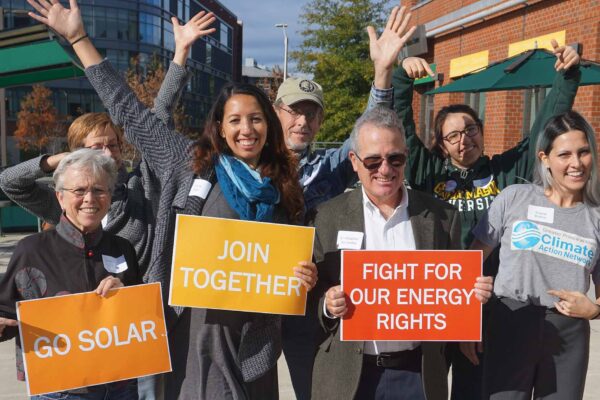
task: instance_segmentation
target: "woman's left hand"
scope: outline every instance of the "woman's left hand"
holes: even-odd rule
[[[112,276],[108,276],[102,280],[95,291],[99,295],[105,297],[111,289],[119,288],[124,286],[120,279]]]
[[[306,288],[308,292],[316,285],[318,278],[318,274],[316,265],[312,262],[308,261],[302,261],[304,262],[299,262],[299,266],[293,267],[294,274]]]
[[[489,276],[481,276],[476,278],[476,281],[474,285],[475,295],[478,300],[483,304],[486,304],[491,297],[493,292],[493,277]]]
[[[564,315],[577,318],[592,319],[598,315],[599,310],[598,305],[588,298],[585,294],[576,291],[556,290],[548,290],[548,294],[558,297],[560,301],[554,303],[557,310]]]
[[[79,38],[85,35],[85,30],[79,7],[76,0],[70,0],[70,9],[63,7],[59,0],[27,0],[30,5],[37,11],[37,14],[29,11],[28,15],[39,22],[48,26],[60,34],[70,43]]]

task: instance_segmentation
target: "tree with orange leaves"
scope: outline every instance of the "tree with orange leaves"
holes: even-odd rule
[[[20,110],[17,115],[17,128],[14,135],[17,140],[17,147],[24,150],[36,150],[41,154],[44,148],[55,138],[65,136],[66,132],[64,126],[61,122],[56,109],[52,102],[52,94],[51,90],[41,85],[34,85],[31,92],[22,99],[20,106]]]

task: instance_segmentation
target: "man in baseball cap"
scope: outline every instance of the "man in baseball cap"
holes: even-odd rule
[[[322,86],[310,79],[296,78],[289,78],[280,85],[274,107],[281,123],[288,148],[296,154],[299,160],[299,176],[303,191],[306,210],[310,211],[321,203],[342,193],[357,180],[349,158],[349,152],[351,148],[350,139],[346,140],[340,148],[334,149],[312,151],[310,146],[319,130],[324,119],[325,104]],[[368,27],[370,55],[374,65],[375,74],[367,108],[372,108],[378,105],[390,108],[393,100],[393,89],[391,89],[391,74],[401,49],[414,31],[415,27],[409,28],[410,13],[406,13],[406,8],[395,7],[391,12],[387,25],[378,38],[373,27]],[[310,399],[313,363],[316,352],[316,340],[318,325],[316,318],[316,305],[309,300],[307,307],[306,317],[283,317],[283,348],[297,400]]]

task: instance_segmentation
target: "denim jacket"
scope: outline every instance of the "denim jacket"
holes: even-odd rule
[[[332,149],[311,151],[310,148],[304,151],[299,161],[299,171],[300,183],[303,189],[306,211],[310,211],[323,202],[343,193],[346,188],[356,183],[357,179],[348,156],[351,149],[350,138],[347,138],[340,148]],[[367,110],[379,105],[385,107],[391,108],[393,100],[393,89],[378,89],[372,86],[367,107]]]

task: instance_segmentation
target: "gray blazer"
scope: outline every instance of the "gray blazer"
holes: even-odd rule
[[[340,252],[336,245],[337,233],[341,230],[357,231],[364,232],[364,217],[361,190],[355,190],[338,196],[318,207],[314,221],[316,231],[314,253],[319,272],[319,282],[314,291],[319,300],[318,312],[320,322],[327,335],[319,347],[314,366],[312,396],[312,400],[353,399],[357,391],[362,368],[364,342],[340,342],[339,321],[330,319],[323,315],[324,294],[328,288],[340,284]],[[421,192],[408,189],[409,199],[408,210],[417,249],[460,249],[460,222],[458,213],[452,206]],[[445,344],[438,342],[422,342],[422,373],[425,393],[428,400],[444,400],[448,398],[447,373],[444,351]]]

